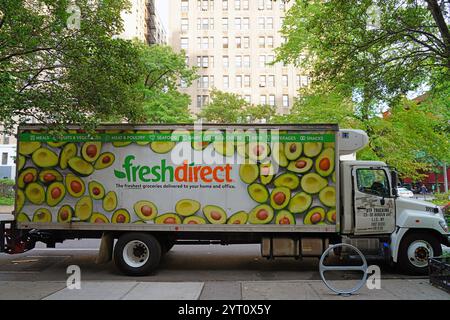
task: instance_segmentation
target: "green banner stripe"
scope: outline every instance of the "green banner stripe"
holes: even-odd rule
[[[219,134],[193,134],[147,133],[149,134],[137,133],[133,134],[124,133],[118,134],[104,133],[92,135],[88,134],[65,134],[56,138],[53,136],[45,134],[25,133],[21,133],[19,137],[20,141],[25,142],[85,142],[89,141],[112,142],[159,142],[170,141],[174,142],[185,141],[203,141],[208,142],[212,141],[241,142],[315,142],[335,142],[335,134],[254,134],[230,133],[225,135]]]

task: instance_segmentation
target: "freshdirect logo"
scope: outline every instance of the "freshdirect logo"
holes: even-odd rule
[[[232,167],[230,164],[222,165],[217,165],[213,167],[208,165],[199,165],[189,164],[186,160],[182,165],[176,166],[168,165],[165,159],[162,159],[159,165],[150,166],[144,165],[136,165],[132,163],[135,158],[133,155],[128,155],[125,159],[122,165],[123,171],[114,170],[114,175],[119,179],[125,179],[129,182],[185,182],[202,182],[207,183],[216,182],[221,183],[228,182],[234,182],[231,178],[231,171]]]

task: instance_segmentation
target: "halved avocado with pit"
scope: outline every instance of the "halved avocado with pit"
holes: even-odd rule
[[[309,173],[305,175],[304,175],[301,180],[301,188],[306,192],[310,194],[314,194],[318,193],[329,184],[327,180],[316,173]]]
[[[300,181],[299,177],[295,174],[291,173],[286,173],[279,175],[274,181],[274,185],[277,187],[285,187],[291,190],[295,189],[299,186],[300,182]]]
[[[186,199],[182,199],[177,202],[175,208],[176,213],[184,217],[193,215],[200,210],[201,206],[200,202],[196,201],[197,200]]]
[[[142,200],[137,202],[133,206],[135,214],[143,221],[148,221],[152,220],[157,216],[158,212],[157,208],[154,203],[146,200]]]
[[[96,161],[95,160],[94,167],[97,171],[98,170],[104,169],[109,167],[114,163],[115,159],[115,157],[113,153],[109,152],[104,152],[106,153],[102,153]]]
[[[286,142],[284,146],[284,152],[287,159],[291,161],[298,159],[301,155],[302,153],[303,147],[302,143],[298,142]]]
[[[266,185],[270,183],[273,180],[275,173],[274,167],[272,163],[271,162],[267,162],[265,163],[261,163],[259,167],[260,176],[260,180],[262,184]]]
[[[304,145],[304,151],[303,151],[306,157],[312,158],[315,157],[321,152],[323,144],[320,142],[306,142]]]
[[[328,207],[332,207],[336,206],[336,190],[334,186],[328,186],[324,188],[319,192],[319,199],[321,202],[323,204]]]
[[[331,224],[336,224],[336,210],[337,209],[333,208],[329,210],[326,215],[326,221]]]
[[[288,210],[293,213],[296,214],[302,213],[309,209],[312,203],[312,196],[304,192],[301,192],[296,194],[291,198],[288,206]]]
[[[93,213],[89,220],[90,223],[102,223],[107,224],[105,223],[110,223],[109,219],[103,214],[96,212],[94,213]]]
[[[49,206],[52,207],[56,206],[57,204],[61,202],[64,197],[66,193],[66,189],[63,183],[59,182],[54,182],[48,186],[46,193],[46,201]]]
[[[272,147],[273,151],[273,156],[275,157],[275,161],[277,162],[280,167],[287,167],[289,163],[289,161],[286,157],[284,149],[285,148],[284,143],[274,143]]]
[[[127,146],[131,144],[132,142],[131,140],[127,140],[125,141],[116,141],[112,142],[112,144],[114,147],[118,147],[118,148]],[[118,130],[107,130],[106,133],[121,134],[132,134],[136,133],[132,130],[126,130],[122,132],[115,132]]]
[[[38,172],[36,168],[26,168],[19,174],[18,178],[18,182],[17,183],[19,188],[23,188],[28,184],[34,182],[36,182],[38,177]]]
[[[77,202],[75,206],[75,216],[82,221],[88,221],[91,216],[93,212],[93,202],[91,197],[86,195],[86,196],[81,197]]]
[[[252,224],[267,224],[271,222],[274,216],[274,212],[272,208],[268,205],[264,204],[256,206],[249,214],[248,221],[248,222]]]
[[[327,177],[328,176],[333,172],[334,168],[334,159],[335,155],[334,150],[333,148],[327,148],[317,157],[315,165],[316,171],[317,173],[323,177]]]
[[[102,206],[105,211],[110,212],[116,209],[117,205],[117,196],[115,192],[113,191],[109,191],[105,196],[103,199]]]
[[[59,165],[62,170],[64,170],[68,168],[68,161],[72,158],[76,156],[77,154],[78,149],[76,144],[74,143],[69,143],[64,146],[64,147],[60,153],[59,158]]]
[[[228,218],[227,224],[246,224],[248,220],[248,214],[244,211],[238,211]]]
[[[50,168],[55,166],[58,165],[59,159],[57,154],[51,150],[47,148],[41,148],[37,149],[32,155],[32,160],[35,165],[42,168]]]
[[[252,183],[258,178],[259,174],[259,169],[258,165],[254,164],[241,164],[239,170],[239,174],[241,181],[242,181],[247,184],[251,184]]]
[[[57,217],[57,221],[60,223],[67,223],[71,222],[74,212],[73,208],[71,206],[67,205],[62,205],[58,211]]]
[[[78,177],[73,174],[69,173],[66,176],[65,183],[66,189],[69,194],[73,197],[78,198],[82,196],[85,192],[85,185],[83,181]]]
[[[190,217],[186,217],[183,221],[183,224],[206,224],[206,220],[204,218],[197,216],[188,216]]]
[[[278,212],[275,218],[275,223],[277,224],[288,225],[292,225],[296,224],[296,221],[292,213],[287,210],[280,210],[282,211]]]
[[[270,203],[272,207],[276,210],[279,210],[284,208],[289,204],[290,198],[290,189],[286,187],[278,187],[273,189],[270,198]]]
[[[254,183],[250,185],[247,188],[249,196],[255,201],[259,203],[266,203],[269,198],[269,193],[267,189],[264,185],[258,183]]]
[[[115,211],[111,219],[111,222],[114,223],[118,224],[119,223],[130,223],[130,219],[131,220],[129,212],[125,209],[119,209]]]
[[[42,204],[45,200],[45,192],[44,188],[41,184],[34,182],[29,184],[28,184],[26,188],[25,189],[25,195],[28,200],[32,203],[38,205]]]
[[[99,157],[101,152],[102,144],[101,142],[85,142],[82,147],[81,152],[83,159],[89,162],[95,162]]]
[[[42,170],[39,174],[39,181],[44,184],[46,185],[50,184],[54,182],[61,182],[63,181],[63,177],[59,171],[52,169],[44,169],[46,170]]]
[[[248,145],[248,155],[250,159],[257,161],[261,161],[265,159],[270,155],[271,149],[268,143],[262,142],[250,142]]]
[[[103,185],[97,181],[90,181],[88,184],[89,195],[95,200],[102,200],[105,195],[105,191]]]
[[[76,174],[80,176],[85,177],[90,175],[94,172],[94,168],[93,165],[80,157],[73,157],[68,161],[68,165],[71,170],[72,171]]]
[[[25,156],[19,154],[18,156],[18,160],[17,169],[19,172],[23,169],[26,163],[26,159]]]
[[[225,224],[227,220],[227,215],[226,213],[221,207],[213,205],[208,205],[204,207],[203,208],[203,213],[206,219],[212,224]]]
[[[24,205],[25,201],[25,196],[24,192],[20,189],[17,189],[16,194],[16,206],[15,210],[16,212],[20,212]]]
[[[214,141],[213,143],[214,149],[217,153],[226,157],[230,157],[234,155],[234,142]]]
[[[136,131],[136,134],[152,134],[155,132],[152,130],[140,130]],[[144,146],[149,144],[151,142],[147,140],[144,141],[136,141],[136,144],[139,145]]]
[[[26,156],[31,154],[37,150],[41,147],[41,143],[39,142],[24,142],[20,141],[18,144],[19,154],[24,155]]]
[[[32,221],[34,222],[41,223],[48,223],[52,222],[52,217],[51,213],[48,209],[44,208],[40,208],[35,211]]]
[[[310,171],[313,165],[313,160],[309,158],[305,157],[300,157],[300,158],[294,161],[289,162],[287,169],[288,170],[295,173],[304,173]]]
[[[304,219],[304,223],[305,225],[318,224],[322,223],[325,219],[325,212],[324,208],[320,207],[312,207],[305,216]]]
[[[29,217],[26,213],[22,212],[20,212],[16,217],[16,222],[23,223],[29,222],[31,221]]]
[[[59,148],[66,144],[68,142],[64,141],[49,141],[47,142],[48,146],[55,148]]]
[[[193,141],[191,143],[191,147],[195,150],[197,151],[201,151],[205,149],[209,146],[210,142],[206,141]]]
[[[158,224],[180,224],[182,223],[181,219],[177,214],[173,213],[165,213],[155,218],[155,223]]]

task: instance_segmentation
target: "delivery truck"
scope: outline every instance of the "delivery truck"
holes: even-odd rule
[[[50,248],[68,239],[100,238],[98,262],[113,261],[122,273],[136,276],[149,274],[157,268],[162,256],[176,244],[261,244],[261,255],[270,259],[281,257],[319,257],[332,244],[345,243],[354,245],[365,254],[378,255],[412,273],[427,273],[428,257],[442,255],[442,244],[449,245],[448,227],[438,206],[428,202],[397,197],[397,171],[381,161],[342,160],[343,156],[353,154],[367,145],[368,139],[364,131],[341,129],[335,124],[291,125],[256,124],[252,125],[158,125],[104,124],[91,131],[70,124],[64,131],[53,132],[43,125],[23,125],[18,128],[16,192],[15,209],[10,218],[3,216],[0,226],[0,250],[9,254],[23,253],[34,248],[36,242],[43,242]],[[336,253],[346,255],[345,249]]]

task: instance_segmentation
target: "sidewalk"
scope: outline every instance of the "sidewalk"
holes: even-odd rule
[[[82,282],[80,290],[68,290],[63,282],[44,282],[0,281],[0,300],[12,299],[51,300],[78,300],[82,299],[93,300],[255,300],[328,300],[332,299],[343,300],[371,300],[375,299],[392,300],[450,300],[450,295],[444,291],[430,285],[427,279],[390,279],[381,281],[381,290],[369,290],[365,286],[355,295],[348,297],[339,296],[333,293],[320,280],[282,281],[262,281],[236,282],[228,281],[206,282],[148,282],[122,281]],[[349,287],[354,284],[345,280],[332,282],[334,286]]]

